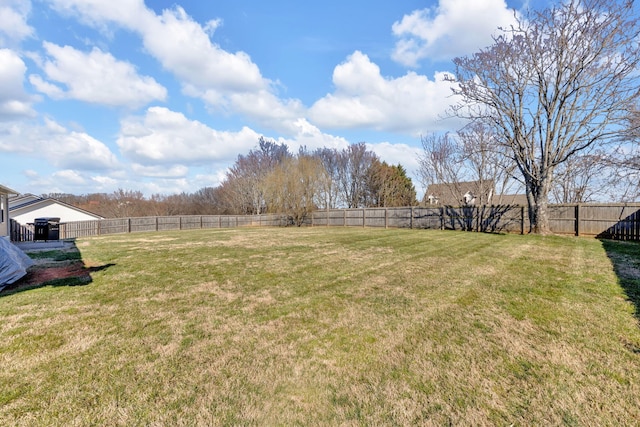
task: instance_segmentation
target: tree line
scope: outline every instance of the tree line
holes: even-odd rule
[[[300,225],[313,210],[340,208],[409,206],[417,205],[416,190],[403,165],[390,165],[382,160],[363,143],[353,144],[344,149],[322,148],[310,151],[303,147],[296,153],[292,153],[286,145],[261,137],[256,147],[245,154],[239,155],[219,186],[202,188],[194,193],[184,193],[165,196],[156,194],[147,199],[140,191],[128,191],[120,189],[111,194],[92,194],[80,196],[64,194],[52,194],[48,196],[106,217],[112,218],[157,215],[245,215],[271,213],[287,214],[294,224]]]

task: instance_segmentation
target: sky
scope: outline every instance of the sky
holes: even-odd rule
[[[526,7],[526,0],[401,0],[373,2],[369,0],[325,0],[321,2],[237,0],[0,0],[0,184],[24,194],[68,193],[72,194],[111,193],[119,189],[142,192],[146,196],[193,192],[220,184],[238,156],[256,147],[260,136],[287,145],[293,153],[302,145],[311,150],[322,147],[341,149],[362,141],[386,163],[403,165],[421,194],[417,174],[422,135],[457,130],[462,123],[447,116],[447,108],[455,99],[444,76],[454,70],[452,60],[490,45],[497,28],[514,22],[514,11]]]

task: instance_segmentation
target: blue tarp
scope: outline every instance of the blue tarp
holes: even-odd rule
[[[7,239],[0,237],[0,291],[6,286],[15,282],[27,274],[27,269],[34,264],[33,260],[26,255],[22,250],[17,247]]]

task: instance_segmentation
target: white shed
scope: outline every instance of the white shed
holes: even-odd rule
[[[34,222],[35,218],[53,217],[60,218],[60,223],[103,219],[103,217],[52,198],[44,198],[30,194],[27,194],[9,199],[9,209],[11,214],[11,218],[23,225]]]

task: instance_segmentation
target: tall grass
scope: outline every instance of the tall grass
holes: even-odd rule
[[[353,228],[269,229],[205,230],[123,235],[80,239],[75,243],[87,267],[110,266],[93,272],[91,284],[83,286],[46,286],[0,297],[0,425],[127,425],[630,425],[640,420],[640,331],[634,305],[621,285],[601,241],[572,238]]]

